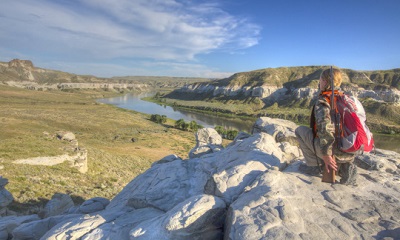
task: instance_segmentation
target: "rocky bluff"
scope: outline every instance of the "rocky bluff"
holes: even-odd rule
[[[308,67],[270,68],[234,74],[229,78],[206,82],[190,84],[165,95],[166,101],[176,106],[194,108],[207,111],[218,112],[256,117],[265,116],[287,119],[305,124],[309,122],[309,112],[312,107],[319,92],[318,88],[319,78],[323,70],[329,66],[310,66]],[[343,76],[342,89],[346,94],[359,98],[362,102],[368,116],[370,128],[375,131],[389,133],[400,133],[400,69],[380,71],[356,71],[349,69],[341,69]],[[192,103],[191,100],[204,101],[205,104]],[[240,108],[229,107],[231,104],[240,105]],[[187,101],[174,101],[179,100],[189,100]]]
[[[283,102],[289,100],[293,101],[304,100],[305,97],[310,100],[316,97],[318,93],[317,85],[313,86],[310,80],[309,85],[297,86],[300,84],[285,84],[282,86],[275,86],[270,83],[265,83],[260,86],[255,85],[245,86],[232,84],[226,85],[222,85],[215,83],[199,83],[187,85],[168,95],[179,99],[179,95],[182,96],[188,95],[190,96],[201,95],[209,97],[227,97],[231,98],[258,97],[268,104],[276,102]],[[344,83],[343,89],[346,94],[360,98],[370,98],[377,101],[400,104],[400,91],[395,88],[386,86],[386,87],[379,86],[371,87],[371,85],[361,84],[362,85],[353,84],[349,85]],[[372,81],[368,82],[373,85]],[[300,79],[294,81],[302,81]]]
[[[240,133],[234,141],[225,148],[222,148],[220,139],[213,129],[203,129],[196,134],[197,144],[191,152],[191,158],[183,160],[175,155],[170,155],[154,163],[151,168],[131,181],[124,189],[111,200],[96,198],[88,200],[79,206],[73,206],[68,195],[57,194],[50,200],[41,214],[25,216],[8,216],[0,218],[0,239],[166,239],[301,239],[397,239],[400,235],[400,155],[391,151],[377,150],[376,154],[365,154],[357,157],[356,162],[359,169],[358,186],[322,183],[320,177],[307,175],[298,170],[304,158],[296,145],[294,129],[298,126],[292,122],[278,119],[261,118],[256,121],[252,134]]]

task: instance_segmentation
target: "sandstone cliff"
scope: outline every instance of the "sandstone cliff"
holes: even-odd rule
[[[297,126],[293,122],[277,119],[261,118],[256,121],[252,135],[242,133],[226,148],[215,149],[219,142],[210,129],[198,135],[196,148],[210,147],[214,151],[209,151],[190,159],[183,160],[174,155],[168,156],[153,164],[151,168],[133,180],[110,202],[105,199],[90,199],[80,206],[69,207],[71,202],[66,195],[57,195],[46,205],[44,215],[10,216],[0,218],[0,236],[4,238],[23,239],[133,239],[230,239],[235,240],[246,239],[396,239],[400,234],[400,155],[391,151],[378,150],[376,155],[368,154],[359,156],[356,161],[359,171],[358,186],[322,183],[320,176],[312,176],[299,170],[304,158],[295,143],[294,130]],[[63,215],[54,209],[64,209]]]
[[[176,106],[195,108],[203,110],[209,110],[248,116],[268,116],[289,119],[304,124],[308,123],[309,113],[318,93],[318,85],[320,73],[328,66],[313,66],[309,67],[298,67],[265,69],[235,74],[229,78],[208,82],[190,84],[163,96]],[[342,89],[346,94],[357,97],[361,100],[368,115],[369,122],[373,130],[387,133],[391,132],[400,133],[400,92],[399,88],[400,74],[400,69],[396,69],[384,71],[356,71],[348,69],[342,69],[343,77]],[[206,109],[200,104],[191,103],[191,100],[206,101]],[[241,105],[240,110],[228,107],[228,104]],[[175,100],[183,100],[175,104]]]
[[[168,97],[177,98],[185,98],[185,95],[196,97],[192,95],[199,95],[198,99],[209,97],[226,97],[230,98],[257,97],[262,99],[266,102],[281,102],[288,99],[295,100],[306,98],[311,99],[316,96],[318,87],[318,80],[322,70],[328,67],[303,67],[285,68],[267,69],[235,74],[229,78],[207,83],[198,83],[187,85],[168,95]],[[384,71],[369,72],[359,72],[348,69],[342,69],[344,76],[342,87],[346,93],[361,98],[370,98],[378,101],[382,101],[392,103],[400,103],[400,98],[399,84],[400,80],[400,69]]]

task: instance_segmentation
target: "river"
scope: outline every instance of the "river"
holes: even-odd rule
[[[152,102],[148,102],[141,99],[141,98],[153,96],[153,93],[149,93],[133,94],[131,93],[123,96],[103,99],[99,99],[98,102],[115,105],[121,108],[132,110],[143,113],[150,114],[155,114],[164,115],[171,119],[177,120],[179,119],[183,119],[188,122],[194,120],[199,124],[205,127],[209,127],[213,128],[216,126],[222,126],[228,129],[236,129],[240,131],[250,132],[255,121],[249,120],[245,120],[238,118],[228,118],[220,116],[188,111],[164,105],[160,105]]]
[[[126,95],[117,97],[103,99],[99,99],[98,102],[114,105],[118,107],[148,114],[155,114],[164,115],[171,119],[177,120],[179,119],[183,119],[188,122],[193,120],[205,127],[223,126],[227,129],[235,129],[239,131],[251,132],[252,127],[255,121],[253,120],[245,120],[238,118],[229,118],[216,115],[204,114],[206,113],[193,112],[145,101],[140,98],[152,96],[155,94],[153,93],[146,93],[136,94],[130,93]],[[400,136],[398,135],[374,134],[375,143],[377,148],[392,150],[400,153]]]

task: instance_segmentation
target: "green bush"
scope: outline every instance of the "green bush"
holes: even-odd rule
[[[194,120],[188,123],[183,120],[185,119],[180,119],[176,121],[174,126],[175,128],[187,131],[189,130],[195,132],[199,129],[203,128],[203,126],[196,123],[198,122],[194,121]]]
[[[230,130],[223,128],[225,127],[219,126],[217,126],[214,128],[222,137],[223,138],[230,140],[232,140],[238,135],[238,131],[236,130]]]
[[[168,118],[164,115],[155,114],[151,115],[150,120],[159,124],[165,123],[167,119]]]
[[[184,119],[180,119],[176,121],[174,127],[178,129],[183,129],[185,123]]]

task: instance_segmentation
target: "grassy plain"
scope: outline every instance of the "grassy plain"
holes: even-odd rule
[[[148,169],[152,163],[170,154],[175,154],[186,159],[189,151],[195,144],[195,138],[193,132],[188,132],[166,127],[175,123],[170,119],[164,126],[151,122],[148,115],[118,108],[113,106],[97,103],[95,99],[112,96],[117,93],[98,90],[76,91],[72,92],[52,91],[42,92],[9,87],[0,85],[0,164],[0,175],[8,179],[10,183],[5,187],[13,194],[15,200],[10,209],[35,211],[32,206],[38,207],[50,199],[53,194],[57,192],[70,194],[77,203],[96,196],[111,198],[136,176]],[[83,174],[72,168],[66,163],[53,166],[38,166],[14,164],[13,160],[44,156],[55,156],[63,153],[62,148],[67,144],[53,137],[49,138],[46,132],[52,137],[59,130],[73,132],[76,136],[80,147],[88,149],[88,172]]]

